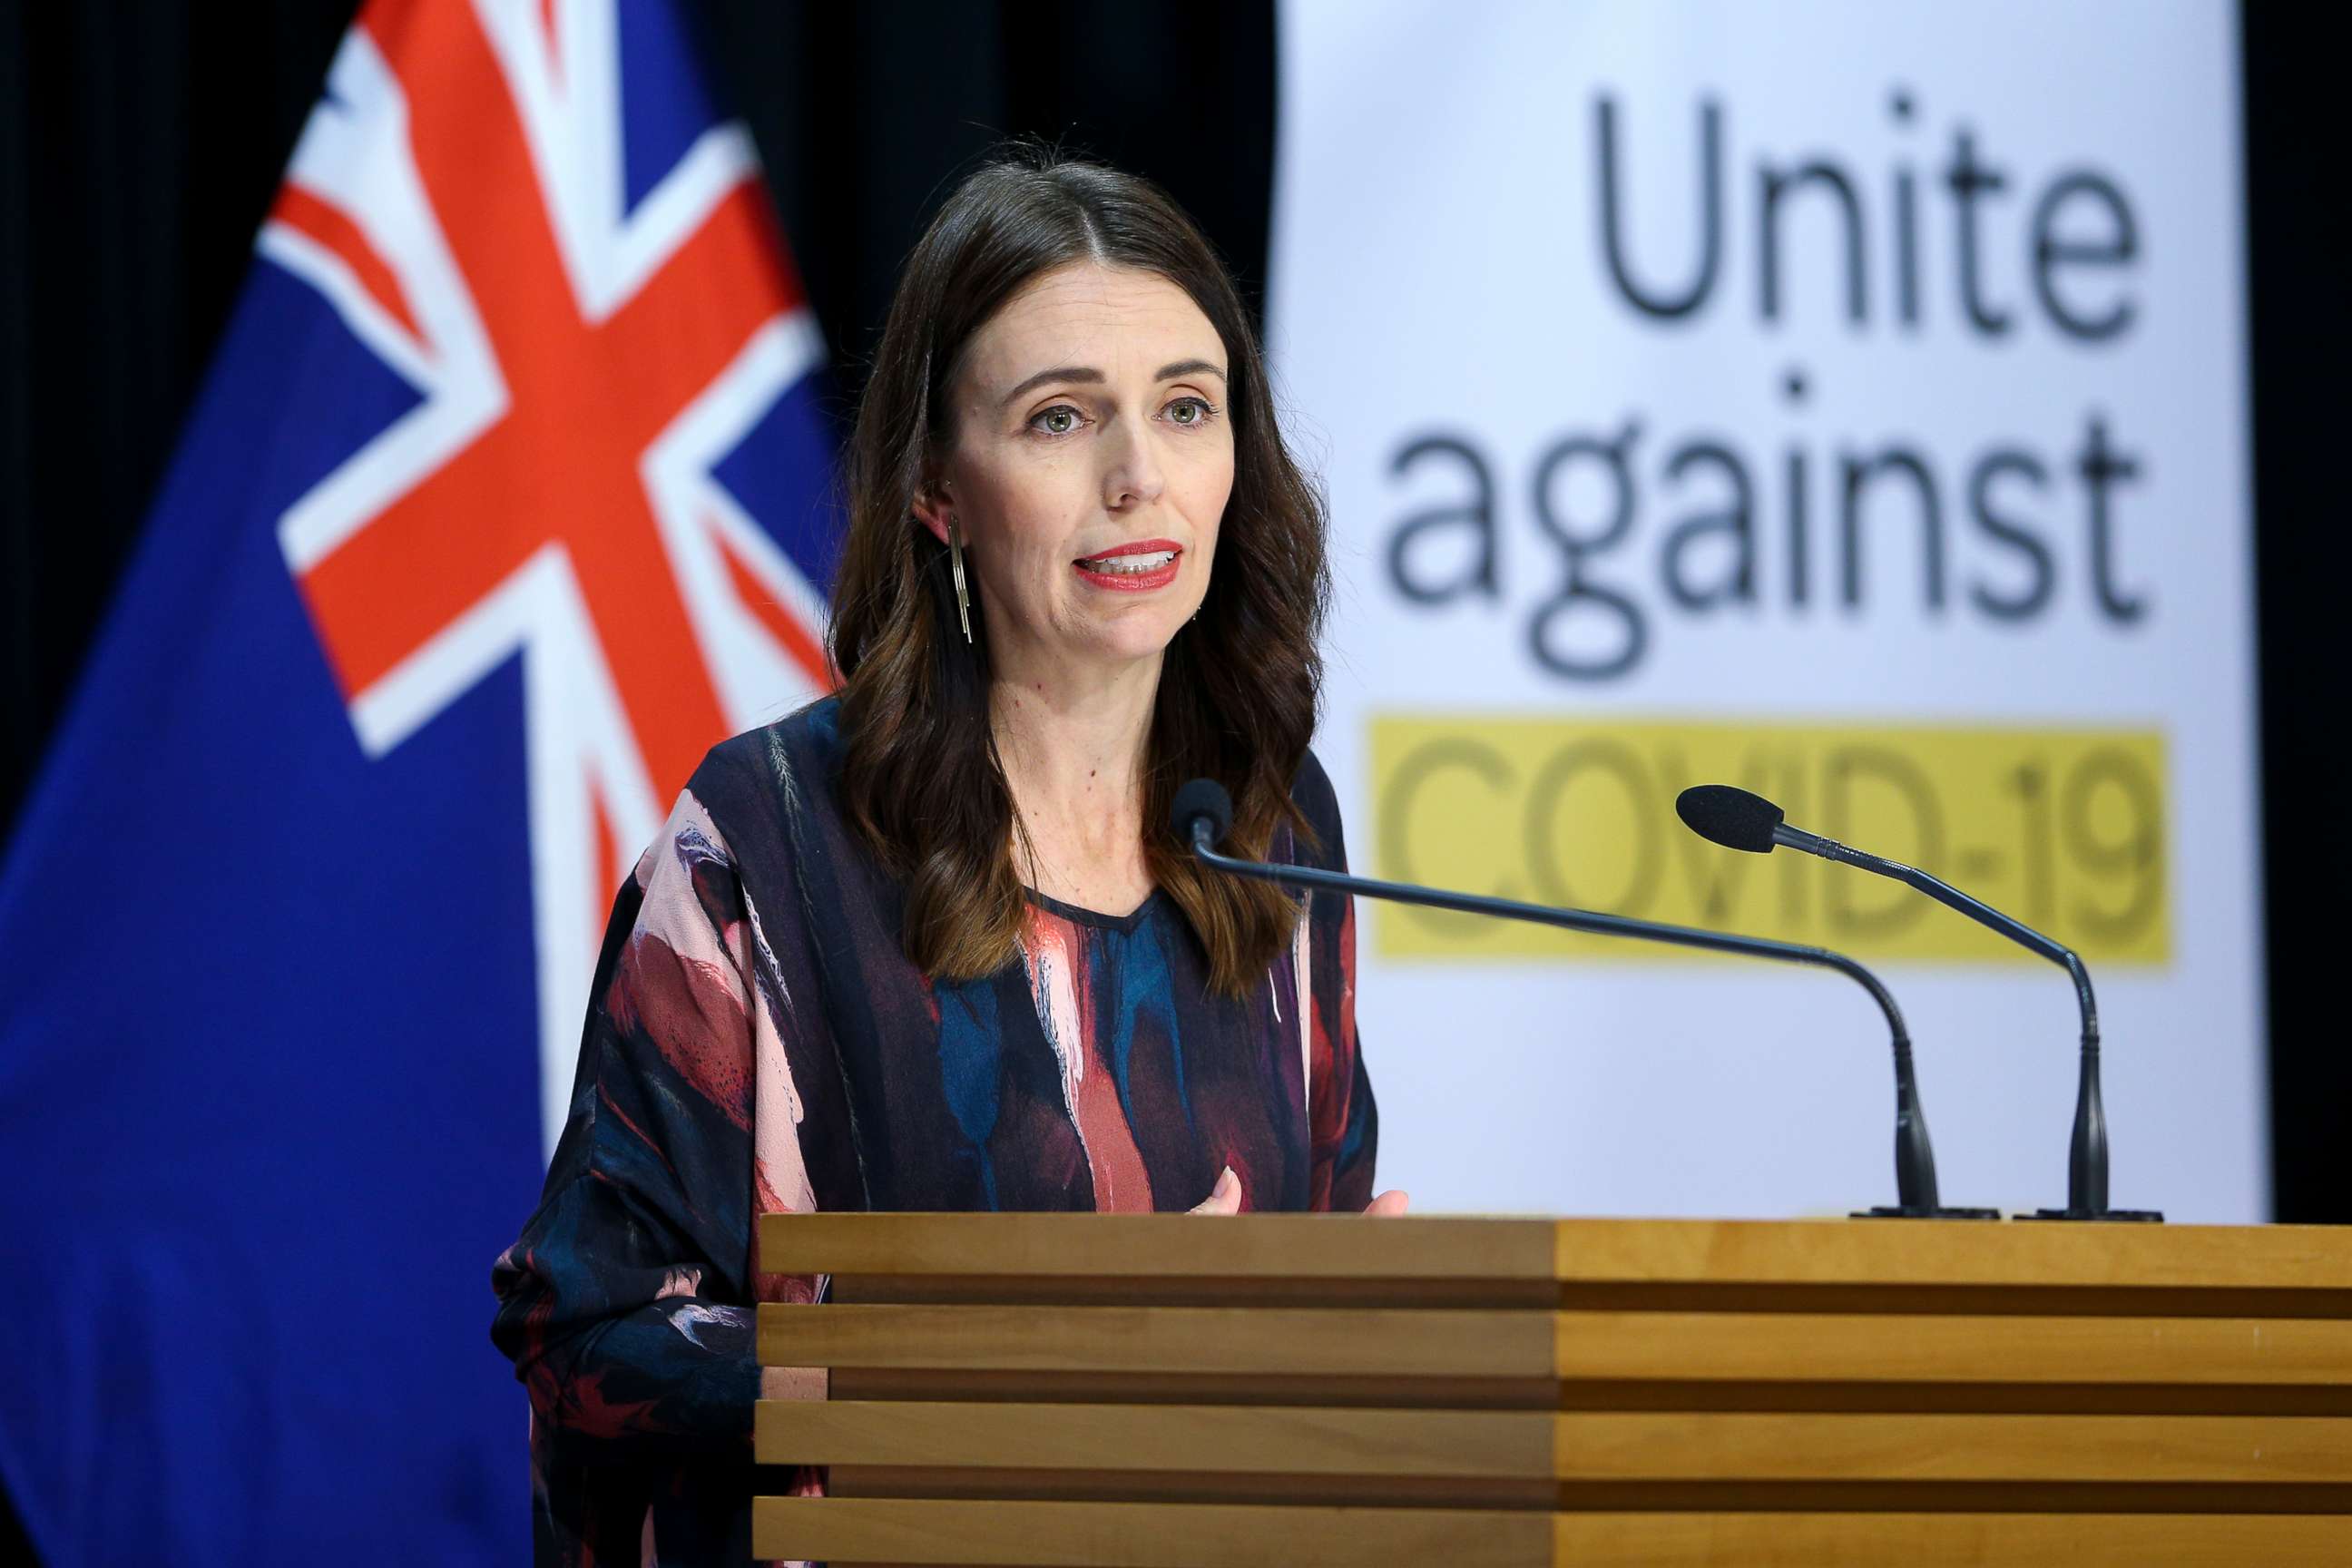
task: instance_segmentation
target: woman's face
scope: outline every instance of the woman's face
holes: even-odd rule
[[[1212,323],[1181,289],[1159,275],[1083,261],[1047,272],[1013,297],[971,338],[952,397],[955,444],[934,485],[918,503],[918,516],[943,541],[952,514],[965,537],[967,575],[975,576],[999,677],[1019,679],[1075,662],[1114,666],[1155,658],[1202,602],[1234,470],[1223,343]]]

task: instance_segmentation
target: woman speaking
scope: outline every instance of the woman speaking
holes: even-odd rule
[[[1353,922],[1348,900],[1226,878],[1188,858],[1164,826],[1176,786],[1205,775],[1231,791],[1238,853],[1321,866],[1343,863],[1334,792],[1307,748],[1319,702],[1318,638],[1328,588],[1320,499],[1285,450],[1257,345],[1231,279],[1191,221],[1151,184],[1103,167],[1024,152],[981,169],[953,193],[910,255],[889,311],[848,454],[849,525],[830,626],[837,694],[709,752],[619,895],[596,971],[569,1116],[537,1211],[496,1267],[496,1339],[530,1390],[539,1562],[747,1562],[754,1400],[824,1396],[823,1373],[761,1372],[754,1356],[754,1304],[813,1300],[818,1281],[759,1272],[757,1215],[816,1210],[1402,1210],[1402,1194],[1371,1194],[1377,1121],[1353,1023]]]

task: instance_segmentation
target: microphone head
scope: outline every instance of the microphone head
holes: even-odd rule
[[[1197,818],[1207,818],[1212,827],[1210,842],[1213,847],[1223,839],[1232,824],[1233,805],[1228,792],[1213,779],[1195,778],[1182,784],[1175,795],[1171,825],[1177,837],[1189,850],[1193,845],[1192,825]]]
[[[1774,830],[1784,821],[1784,813],[1777,805],[1752,793],[1725,784],[1703,784],[1685,790],[1676,799],[1675,809],[1682,821],[1696,834],[1719,846],[1752,853],[1769,853],[1775,847]]]

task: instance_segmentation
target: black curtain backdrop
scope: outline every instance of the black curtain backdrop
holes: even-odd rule
[[[2294,7],[2247,3],[2242,12],[2257,573],[2257,608],[2274,1214],[2279,1220],[2352,1224],[2352,1056],[2341,970],[2347,889],[2352,889],[2352,816],[2343,679],[2352,665],[2352,625],[2342,598],[2352,579],[2352,538],[2342,517],[2342,484],[2328,467],[2352,409],[2343,388],[2352,356],[2352,318],[2340,276],[2338,57],[2325,48],[2314,17]]]
[[[127,554],[250,258],[253,237],[352,13],[351,0],[247,0],[236,5],[152,5],[132,0],[0,0],[0,824],[12,821]],[[1039,134],[1158,179],[1197,216],[1256,301],[1264,282],[1275,119],[1275,26],[1270,3],[1104,7],[900,1],[886,5],[689,0],[721,84],[751,124],[835,363],[836,413],[853,402],[901,257],[953,175],[1004,134]],[[2352,351],[2333,239],[2334,68],[2315,11],[2257,5],[2242,16],[2257,531],[2270,1040],[2276,1215],[2283,1220],[2352,1222],[2352,1184],[2338,1131],[2352,1110],[2352,1079],[2333,970],[2339,889],[2352,885],[2352,818],[2339,796],[2342,721],[2337,688],[2352,639],[2339,600],[2352,561],[2326,462],[2347,412],[2337,379]],[[0,1499],[0,1562],[29,1560]]]

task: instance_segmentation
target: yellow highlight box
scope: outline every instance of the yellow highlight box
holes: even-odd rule
[[[1928,962],[2042,963],[2039,959],[1900,883],[1785,848],[1766,856],[1723,849],[1693,835],[1674,814],[1675,795],[1696,783],[1734,784],[1779,803],[1791,824],[1924,868],[2076,949],[2090,963],[2161,965],[2169,960],[2168,781],[2163,737],[2158,731],[1597,721],[1390,714],[1370,721],[1375,876],[1835,948],[1863,958]],[[1427,910],[1382,905],[1372,911],[1375,952],[1391,959],[1538,958],[1614,961],[1690,956],[1677,950]]]

